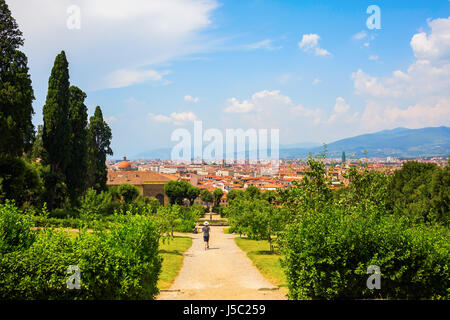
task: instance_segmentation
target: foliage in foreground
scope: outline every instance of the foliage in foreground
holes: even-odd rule
[[[284,264],[288,278],[289,294],[290,299],[310,299],[374,298],[395,299],[409,299],[450,298],[449,282],[450,276],[449,264],[450,256],[449,232],[445,228],[424,226],[410,227],[406,220],[394,216],[378,215],[375,211],[369,214],[355,212],[350,215],[340,208],[335,209],[329,208],[324,212],[303,215],[296,224],[288,226],[283,238]],[[369,276],[366,269],[372,265],[380,266],[381,272],[381,290],[368,290],[365,283]]]
[[[386,201],[389,196],[389,180],[380,173],[375,172],[351,170],[349,175],[351,182],[349,187],[336,194],[330,189],[322,162],[309,158],[308,163],[311,169],[301,183],[282,193],[279,200],[282,206],[290,210],[284,231],[280,233],[277,239],[284,259],[284,266],[288,281],[290,299],[333,299],[364,298],[401,299],[450,299],[450,272],[449,268],[450,258],[449,228],[438,223],[421,223],[400,211],[390,213],[387,209]],[[365,284],[368,278],[367,269],[371,265],[379,266],[381,273],[381,290],[369,290]]]
[[[78,237],[72,238],[65,233],[52,230],[40,231],[31,231],[22,213],[9,204],[0,206],[0,230],[2,251],[0,257],[0,299],[153,299],[158,293],[157,282],[161,267],[161,259],[158,254],[159,244],[159,233],[153,220],[146,216],[117,216],[117,226],[109,231],[97,230],[93,232],[81,231]],[[71,265],[77,265],[81,271],[81,290],[68,290],[66,282],[69,276],[66,269]]]

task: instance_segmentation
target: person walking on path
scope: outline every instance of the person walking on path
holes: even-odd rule
[[[204,227],[202,229],[204,242],[205,244],[205,250],[208,249],[209,249],[209,242],[211,230],[210,229],[209,223],[207,221],[205,222],[204,223]]]

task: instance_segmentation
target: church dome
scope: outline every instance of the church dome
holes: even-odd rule
[[[131,169],[131,164],[126,160],[126,156],[125,158],[124,156],[123,161],[122,161],[117,164],[117,168],[121,170]]]

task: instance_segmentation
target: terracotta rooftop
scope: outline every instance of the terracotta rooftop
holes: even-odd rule
[[[172,180],[178,180],[178,178],[172,175],[159,173],[151,171],[108,171],[107,185],[120,185],[126,183],[136,185],[140,185],[150,183],[165,183]]]

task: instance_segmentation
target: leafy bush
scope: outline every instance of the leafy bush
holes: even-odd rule
[[[139,189],[135,186],[130,184],[124,183],[126,184],[122,184],[118,187],[118,191],[121,196],[121,198],[123,202],[128,204],[132,202],[139,197]]]
[[[388,190],[389,194],[387,201],[389,209],[396,214],[402,216],[407,216],[415,222],[437,222],[448,226],[450,223],[450,167],[449,163],[445,168],[441,168],[434,164],[411,161],[404,164],[400,170],[396,170],[390,182]]]
[[[42,166],[28,162],[21,158],[0,157],[0,202],[3,202],[7,199],[14,200],[17,205],[21,206],[25,203],[32,205],[39,204],[43,191],[43,182],[41,176],[40,177]]]
[[[224,213],[223,208],[225,207],[219,206],[215,205],[217,206],[213,206],[212,211],[213,212],[219,214],[222,218],[224,215]]]
[[[85,195],[81,199],[81,203],[79,211],[80,218],[87,220],[89,220],[102,215],[112,214],[114,212],[110,212],[111,208],[113,208],[112,203],[112,195],[108,192],[103,191],[98,194],[95,189],[91,188],[86,191]]]
[[[277,239],[284,257],[283,263],[288,281],[290,299],[332,299],[361,298],[410,299],[426,298],[448,299],[450,295],[449,282],[450,277],[449,264],[450,254],[449,230],[446,226],[418,224],[416,217],[386,213],[387,201],[391,195],[388,188],[389,180],[384,174],[363,170],[350,170],[348,177],[351,181],[348,187],[333,195],[322,161],[308,159],[310,169],[300,184],[282,192],[279,199],[283,207],[290,211],[286,228]],[[381,268],[381,290],[369,290],[365,284],[368,278],[367,269],[372,264]]]
[[[226,214],[229,218],[230,227],[230,231],[246,235],[251,239],[262,240],[268,240],[272,251],[272,243],[272,237],[284,228],[285,224],[287,211],[283,208],[276,207],[266,200],[261,199],[245,200],[235,199],[229,207],[225,210]]]
[[[79,216],[79,213],[75,211],[71,210],[63,209],[54,209],[53,211],[49,212],[48,217],[51,218],[65,219],[66,218],[75,218]]]
[[[449,281],[450,277],[449,262],[450,245],[448,241],[449,233],[447,229],[438,227],[430,228],[423,226],[419,228],[412,228],[405,220],[401,220],[394,216],[379,216],[376,211],[360,213],[347,214],[344,208],[330,209],[324,212],[303,215],[296,225],[289,225],[281,241],[289,289],[289,298],[295,299],[385,298],[390,299],[403,299],[442,298],[446,299],[450,298]],[[368,290],[365,282],[369,276],[366,272],[369,265],[378,265],[381,270],[381,290]]]
[[[29,217],[22,214],[12,202],[6,200],[5,204],[0,205],[0,255],[10,252],[27,249],[35,240],[36,236],[35,232],[31,230],[33,223]]]
[[[3,250],[0,256],[0,299],[153,299],[158,293],[157,282],[161,267],[161,259],[159,255],[159,233],[154,221],[149,217],[141,215],[137,216],[115,216],[115,225],[108,231],[82,232],[76,237],[69,237],[65,232],[50,230],[42,231],[34,238],[34,233],[30,233],[30,225],[23,225],[14,233],[15,237],[6,237],[9,250]],[[66,269],[71,265],[77,265],[81,271],[81,290],[68,290],[66,282],[69,276]],[[0,210],[2,216],[20,215],[13,206],[2,206]],[[1,229],[7,229],[10,224],[9,220],[1,219]]]

